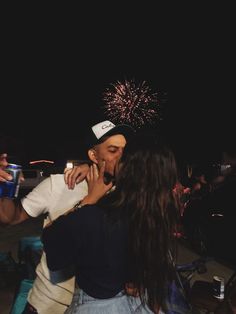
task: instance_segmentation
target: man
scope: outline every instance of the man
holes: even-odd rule
[[[52,221],[72,208],[87,195],[88,191],[86,179],[82,181],[78,184],[76,184],[74,189],[68,189],[63,175],[52,175],[43,181],[18,204],[11,200],[4,198],[0,200],[0,222],[7,224],[15,224],[23,221],[31,217],[37,217],[42,214],[47,214],[45,221],[44,226]],[[37,275],[33,287],[29,293],[28,298],[28,303],[24,313],[37,313],[44,314],[63,313],[71,303],[75,285],[74,277],[71,277],[69,273],[50,272],[47,267],[45,254],[43,253],[41,260],[36,270]],[[103,121],[93,126],[88,133],[87,140],[88,158],[100,168],[105,163],[105,172],[112,178],[114,174],[114,168],[121,155],[126,144],[126,140],[135,133],[133,129],[126,125],[115,125],[109,121]],[[86,175],[88,171],[88,166],[86,166]]]

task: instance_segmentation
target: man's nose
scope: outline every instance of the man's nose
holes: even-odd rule
[[[120,148],[118,151],[118,158],[119,156],[120,158],[123,153],[123,148]]]

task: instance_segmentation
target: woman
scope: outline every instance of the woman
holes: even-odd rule
[[[161,313],[165,312],[168,283],[174,278],[173,261],[175,254],[174,235],[177,213],[173,189],[177,181],[177,172],[175,159],[172,152],[155,136],[145,135],[136,138],[128,144],[120,161],[116,168],[116,182],[114,192],[105,193],[111,188],[111,184],[107,185],[103,183],[104,166],[101,170],[97,179],[96,170],[93,166],[88,174],[89,193],[74,212],[58,218],[54,223],[44,230],[42,238],[47,256],[48,267],[53,271],[74,265],[80,292],[75,297],[67,313]],[[129,292],[134,296],[125,295],[125,285]],[[56,241],[60,236],[60,242]]]

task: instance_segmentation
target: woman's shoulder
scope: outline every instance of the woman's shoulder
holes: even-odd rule
[[[79,208],[76,209],[76,210],[68,212],[63,215],[62,215],[56,219],[52,224],[57,225],[57,228],[63,228],[72,231],[75,227],[77,231],[77,227],[83,228],[87,225],[100,223],[100,217],[102,216],[102,212],[100,208],[95,205],[86,205]]]
[[[76,227],[77,231],[79,227],[82,230],[87,230],[86,232],[89,230],[96,230],[96,228],[100,227],[103,223],[104,212],[103,211],[99,206],[95,205],[85,205],[80,208],[76,209],[73,213],[73,216],[71,216],[71,224],[69,225],[73,226],[72,225]]]
[[[103,211],[101,207],[95,204],[87,204],[83,206],[78,208],[74,211],[74,214],[81,217],[89,217],[94,216],[98,217],[99,216],[103,216],[104,211]]]

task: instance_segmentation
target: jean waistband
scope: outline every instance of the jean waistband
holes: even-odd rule
[[[86,293],[83,290],[79,289],[76,294],[77,294],[78,300],[79,304],[83,304],[91,301],[103,300],[101,299],[95,298],[90,296]],[[111,298],[112,299],[122,297],[125,293],[125,291],[120,291],[120,292]],[[108,300],[110,299],[105,299]]]

